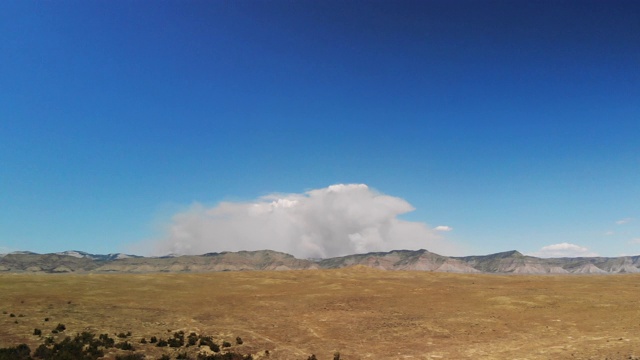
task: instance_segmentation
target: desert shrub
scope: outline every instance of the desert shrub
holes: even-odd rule
[[[236,344],[240,345],[243,344],[243,340],[241,339],[242,338],[238,336],[236,339]]]
[[[108,334],[102,334],[100,335],[99,336],[99,344],[105,347],[106,348],[110,348],[115,346],[115,341],[114,339],[109,337]]]
[[[53,352],[51,359],[57,360],[60,359],[95,360],[105,355],[102,351],[93,346],[86,347],[81,341],[81,337],[77,336],[74,340],[67,336],[62,342],[53,345]]]
[[[171,360],[171,357],[169,355],[165,354],[163,354],[160,358],[159,360]]]
[[[120,355],[116,356],[115,360],[141,360],[145,359],[145,356],[142,354],[138,353],[134,353],[132,354]]]
[[[202,346],[209,345],[213,343],[212,337],[208,336],[200,336],[200,344],[198,345]]]
[[[248,360],[253,358],[248,355],[249,357],[250,358],[244,357],[241,354],[230,352],[228,353],[220,354],[216,354],[210,355],[200,354],[197,356],[197,360]]]
[[[176,357],[176,359],[180,359],[184,360],[189,359],[189,357],[186,352],[181,352],[183,353],[178,353]]]
[[[51,333],[56,334],[60,333],[59,332],[59,331],[55,329],[51,331]]]
[[[8,316],[12,317],[16,317],[16,315],[12,313]]]
[[[15,347],[4,348],[0,348],[0,360],[29,360],[31,359],[30,355],[31,351],[27,344],[21,344]]]
[[[309,356],[307,360],[317,360],[316,356],[313,354],[310,356]]]
[[[53,350],[45,345],[46,344],[41,344],[34,352],[34,357],[44,359],[49,359],[53,357]]]
[[[55,330],[57,330],[59,332],[65,331],[66,330],[66,326],[63,324],[59,323],[56,327]]]
[[[143,337],[140,341],[140,343],[144,344],[148,343],[147,342],[146,338]]]
[[[91,359],[95,359],[100,358],[104,356],[104,352],[95,345],[89,345],[91,346],[85,348],[85,354],[91,357]]]
[[[158,340],[156,336],[153,336],[151,337],[149,342],[152,343],[157,343]]]
[[[198,339],[197,335],[194,334],[196,333],[191,333],[187,339],[187,346],[193,346],[197,344]]]
[[[18,317],[25,317],[25,315],[23,314],[19,314]]]
[[[164,347],[168,346],[168,342],[166,340],[162,339],[158,340],[158,341],[156,345],[158,347]]]
[[[184,344],[184,340],[180,338],[171,338],[167,340],[169,347],[178,348],[178,347],[182,347]]]
[[[49,318],[47,317],[43,319],[45,320],[43,321],[48,322],[49,320]]]
[[[116,348],[124,350],[131,350],[131,351],[135,350],[132,344],[126,341],[118,343],[115,346]]]
[[[82,334],[77,334],[73,339],[67,337],[57,344],[50,338],[45,338],[45,344],[40,345],[34,352],[33,356],[40,359],[51,360],[95,360],[104,356],[104,352],[98,348],[100,341],[94,339],[95,335],[84,331]]]
[[[85,331],[81,333],[76,335],[76,340],[82,343],[83,344],[89,344],[94,340],[95,336],[93,333],[87,332]]]
[[[212,351],[218,353],[216,352],[220,352],[220,346],[213,341],[212,337],[208,336],[201,336],[200,339],[200,346],[209,346]]]
[[[44,344],[46,345],[50,345],[54,343],[54,339],[50,336],[47,336],[44,340]]]
[[[78,342],[74,342],[71,338],[67,336],[61,342],[53,344],[53,350],[56,352],[63,352],[76,353],[81,354],[82,349],[84,345]]]
[[[34,335],[41,336],[42,334],[42,333],[41,329],[35,328],[33,334]]]
[[[335,352],[333,358],[333,360],[340,360],[340,354],[339,352]]]
[[[1,313],[6,314],[7,314],[7,311],[4,311]]]
[[[116,335],[119,338],[126,338],[131,336],[132,335],[131,331],[126,332],[128,333],[121,332]]]
[[[227,341],[223,341],[222,346],[222,347],[227,348],[227,347],[231,347],[231,343]]]

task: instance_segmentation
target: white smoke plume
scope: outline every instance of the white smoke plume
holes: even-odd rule
[[[445,240],[439,231],[432,229],[424,223],[401,220],[397,216],[414,210],[408,202],[400,198],[381,194],[362,184],[338,184],[325,188],[308,191],[302,194],[269,195],[250,202],[223,202],[212,208],[195,204],[190,210],[174,215],[166,230],[166,234],[157,243],[156,254],[200,254],[210,252],[269,249],[288,253],[300,258],[321,258],[376,251],[388,251],[398,249],[424,249],[446,255],[455,255],[459,253],[458,247]]]

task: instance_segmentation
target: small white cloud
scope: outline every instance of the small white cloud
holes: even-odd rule
[[[622,219],[621,219],[615,222],[618,225],[623,225],[628,223],[632,221],[634,219],[630,218],[624,218]]]
[[[533,256],[547,258],[570,257],[590,257],[599,256],[596,252],[591,252],[588,248],[579,246],[579,245],[563,242],[565,243],[554,244],[542,247],[538,252],[532,254]]]
[[[611,236],[615,234],[615,232],[613,231],[607,231],[603,234],[606,236]]]
[[[635,245],[636,244],[640,244],[640,238],[636,238],[631,240],[627,243]]]
[[[452,227],[443,225],[439,225],[441,226],[436,226],[433,230],[437,231],[446,232],[452,231],[453,229]]]

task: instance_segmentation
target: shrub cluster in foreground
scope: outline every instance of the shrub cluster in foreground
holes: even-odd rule
[[[89,332],[83,332],[72,337],[68,336],[57,342],[50,336],[43,338],[43,343],[33,350],[26,344],[21,344],[15,347],[0,348],[0,360],[97,360],[105,356],[105,350],[113,348],[131,352],[123,355],[116,355],[115,360],[141,360],[149,358],[140,352],[136,352],[135,346],[125,339],[131,336],[130,332],[126,334],[120,333],[116,337],[125,340],[118,342],[107,334],[96,335]],[[198,335],[192,332],[187,336],[180,330],[167,339],[163,339],[153,336],[147,341],[145,337],[139,342],[143,344],[154,344],[158,347],[167,347],[185,350],[174,354],[175,359],[196,360],[253,360],[252,354],[243,355],[232,351],[221,352],[221,347],[209,336]],[[190,347],[207,348],[215,353],[211,354],[197,353],[195,359],[187,353],[186,349]],[[59,333],[67,329],[60,323],[52,333]],[[163,360],[174,359],[170,354],[164,354],[158,359]],[[42,331],[36,328],[32,334],[42,337]],[[228,348],[232,346],[229,342],[223,341],[222,348]],[[243,344],[239,336],[236,340],[237,345]]]
[[[150,346],[162,348],[173,348],[170,354],[166,353],[161,355],[157,360],[171,360],[175,359],[194,360],[253,360],[253,356],[249,353],[244,355],[231,350],[232,343],[228,341],[223,341],[219,344],[212,337],[192,332],[187,335],[182,331],[178,331],[165,338],[154,336],[140,339],[141,349],[137,349],[138,346],[130,342],[131,332],[121,332],[115,335],[115,339],[104,333],[97,336],[93,333],[87,331],[71,336],[64,336],[67,329],[64,324],[58,323],[48,334],[41,329],[35,328],[32,335],[37,336],[41,339],[42,343],[33,350],[26,344],[21,344],[14,347],[0,348],[0,360],[93,360],[104,359],[107,349],[118,349],[115,356],[115,360],[151,360],[150,356],[144,354],[144,348]],[[239,335],[235,340],[235,345],[239,346],[245,343]],[[316,355],[311,355],[306,360],[317,360]],[[334,360],[340,360],[340,356],[338,352],[334,356]],[[12,312],[9,317],[17,317]],[[269,357],[268,349],[264,354]],[[9,314],[6,310],[2,314]],[[21,313],[18,317],[25,317]],[[43,320],[48,323],[49,318]],[[110,356],[114,356],[112,350]]]

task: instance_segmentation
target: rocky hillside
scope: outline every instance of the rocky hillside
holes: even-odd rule
[[[517,251],[512,251],[480,256],[454,257],[443,256],[424,250],[399,250],[387,252],[378,252],[317,260],[308,260],[298,259],[288,254],[269,250],[255,251],[226,252],[184,256],[144,257],[121,254],[95,255],[77,251],[72,251],[50,254],[39,254],[28,252],[19,252],[0,255],[0,273],[15,272],[54,273],[127,273],[234,271],[251,270],[293,270],[329,268],[340,268],[359,265],[386,270],[403,270],[470,273],[533,274],[594,274],[635,273],[640,272],[640,256],[631,256],[611,258],[600,257],[578,258],[562,258],[546,259],[523,255]]]
[[[320,267],[313,261],[297,259],[289,254],[267,250],[261,251],[250,251],[211,253],[194,256],[143,257],[120,254],[112,254],[108,256],[93,255],[89,256],[76,256],[74,251],[72,255],[60,253],[52,254],[38,254],[27,252],[10,253],[0,257],[0,272],[38,272],[55,273],[74,272],[127,273],[168,272],[196,272],[219,271],[265,270],[311,269]]]

